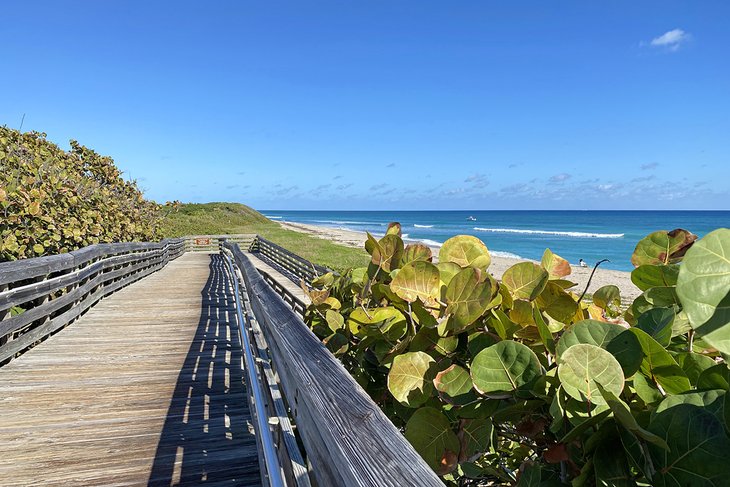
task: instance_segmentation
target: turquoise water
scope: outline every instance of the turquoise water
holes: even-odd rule
[[[264,214],[273,219],[383,234],[389,221],[401,222],[404,238],[423,241],[429,244],[440,244],[453,235],[467,234],[479,237],[494,254],[539,260],[546,246],[575,265],[581,257],[590,265],[601,259],[610,259],[602,267],[620,270],[631,270],[630,257],[637,242],[652,231],[685,228],[700,236],[720,227],[730,227],[730,211],[309,211],[261,210]]]

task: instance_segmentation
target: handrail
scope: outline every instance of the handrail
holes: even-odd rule
[[[260,382],[256,373],[256,364],[248,334],[245,330],[247,324],[243,317],[238,279],[231,259],[227,253],[223,253],[227,261],[231,279],[234,285],[234,297],[240,342],[243,349],[249,389],[252,393],[257,426],[257,437],[263,452],[264,461],[269,485],[273,487],[285,487],[280,471],[277,455],[270,432],[263,395]]]
[[[272,360],[301,438],[317,485],[326,486],[400,486],[404,485],[439,486],[444,484],[355,380],[261,276],[249,259],[235,243],[223,242],[222,246],[230,252],[243,277],[249,303],[268,343]]]
[[[258,235],[250,247],[251,252],[258,252],[269,259],[282,268],[287,273],[296,276],[296,279],[289,278],[298,284],[298,279],[304,279],[307,284],[311,283],[316,277],[331,271],[331,269],[311,262],[288,250]]]
[[[0,365],[27,350],[79,317],[85,311],[105,296],[161,268],[184,252],[183,239],[167,239],[157,243],[144,243],[136,242],[93,245],[64,254],[0,263]]]

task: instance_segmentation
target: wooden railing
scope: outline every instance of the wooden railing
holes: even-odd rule
[[[184,252],[184,241],[180,238],[154,243],[121,243],[92,245],[72,252],[44,257],[0,263],[0,365],[25,351],[74,320],[103,297],[161,268]]]
[[[195,235],[182,237],[185,242],[185,252],[199,252],[218,253],[220,250],[220,241],[223,239],[236,243],[242,248],[250,248],[254,242],[259,237],[255,234],[232,234],[228,235]]]
[[[249,248],[250,252],[257,252],[274,262],[286,272],[290,274],[296,278],[303,279],[306,283],[310,283],[319,276],[331,271],[327,268],[313,263],[270,241],[258,235]]]
[[[222,246],[225,252],[230,253],[243,278],[247,303],[268,347],[268,358],[256,361],[263,368],[258,373],[266,377],[268,367],[270,376],[278,376],[283,394],[303,445],[314,483],[321,486],[443,486],[442,482],[367,394],[290,307],[264,279],[238,245],[226,241]],[[288,433],[276,425],[272,425],[274,435],[283,438],[278,448],[290,448],[293,443]]]

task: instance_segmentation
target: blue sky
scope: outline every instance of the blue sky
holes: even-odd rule
[[[24,113],[24,130],[45,131],[49,139],[65,147],[72,138],[113,158],[154,200],[239,201],[265,209],[673,209],[730,209],[730,201],[730,1],[501,2],[363,1],[238,1],[178,2],[33,1],[5,3],[0,24],[3,74],[0,78],[0,123],[17,128]]]

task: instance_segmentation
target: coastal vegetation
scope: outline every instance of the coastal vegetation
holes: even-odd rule
[[[134,241],[149,241],[159,239],[159,205],[144,198],[134,181],[123,180],[121,172],[110,157],[102,156],[75,141],[70,141],[71,149],[66,151],[45,139],[47,134],[36,132],[22,132],[0,126],[0,261],[4,261],[66,252],[96,243]]]
[[[217,202],[202,204],[187,204],[171,203],[163,207],[162,234],[166,237],[175,237],[189,235],[244,234],[259,234],[271,241],[315,263],[340,271],[355,267],[366,265],[369,258],[368,254],[361,249],[342,246],[321,238],[283,228],[280,224],[271,220],[248,206],[238,203]]]
[[[338,275],[322,275],[307,292],[312,300],[304,319],[405,435],[428,464],[450,484],[473,484],[535,486],[728,485],[726,460],[730,454],[730,373],[725,358],[730,352],[729,300],[730,290],[730,229],[717,229],[698,241],[688,230],[658,231],[639,241],[633,256],[632,281],[644,292],[625,310],[617,287],[608,285],[597,290],[588,304],[569,280],[570,265],[547,249],[540,263],[522,262],[509,268],[499,283],[489,273],[491,257],[485,244],[473,236],[455,236],[441,246],[436,264],[430,248],[419,244],[404,245],[399,224],[393,224],[379,241],[369,235],[365,248],[371,257],[369,264]]]

